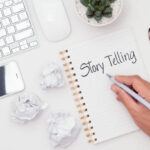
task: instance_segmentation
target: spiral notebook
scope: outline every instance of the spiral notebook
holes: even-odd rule
[[[130,29],[125,29],[111,34],[104,37],[98,37],[89,41],[87,41],[81,44],[60,52],[60,56],[63,63],[64,68],[74,99],[77,109],[79,113],[80,117],[88,142],[95,144],[101,142],[127,134],[137,130],[138,128],[133,121],[123,104],[117,101],[115,95],[110,88],[112,83],[106,76],[106,72],[112,75],[121,74],[128,75],[137,74],[143,77],[147,74],[144,68],[143,63],[138,51],[138,47],[134,35]]]

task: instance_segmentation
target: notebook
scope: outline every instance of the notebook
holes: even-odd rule
[[[134,35],[130,29],[124,29],[108,35],[104,37],[98,37],[94,39],[85,42],[81,44],[60,52],[60,56],[63,63],[64,68],[66,76],[72,92],[77,109],[79,113],[80,117],[88,142],[95,144],[101,142],[115,138],[137,130],[138,128],[133,121],[123,104],[117,101],[115,95],[110,88],[112,83],[111,82],[106,75],[106,73],[113,75],[123,74],[124,75],[130,75],[137,74],[145,78],[147,74],[146,72],[141,58],[138,51],[138,47]]]

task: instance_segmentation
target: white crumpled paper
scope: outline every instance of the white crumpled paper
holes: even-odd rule
[[[49,64],[43,69],[41,76],[42,76],[41,84],[40,82],[40,84],[42,88],[43,89],[45,90],[51,88],[58,88],[63,87],[65,83],[63,73],[61,68],[58,63],[54,62],[53,62]]]
[[[12,109],[11,116],[13,120],[20,123],[24,123],[32,120],[36,118],[42,111],[44,109],[47,107],[47,104],[41,101],[39,97],[33,94],[25,93],[27,94],[20,95],[16,100],[12,102]]]
[[[51,113],[48,120],[49,125],[48,127],[49,137],[51,142],[54,147],[60,147],[65,148],[72,144],[72,142],[76,139],[79,134],[81,127],[77,121],[73,116],[68,113],[61,112],[57,112],[55,113]]]

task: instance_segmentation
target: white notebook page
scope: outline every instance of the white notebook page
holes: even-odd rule
[[[106,76],[105,74],[108,73],[111,75],[115,75],[119,74],[130,75],[137,74],[145,77],[146,73],[143,63],[138,51],[138,47],[133,34],[129,29],[124,29],[126,30],[119,31],[110,35],[108,35],[102,38],[98,37],[82,44],[69,49],[69,54],[71,58],[75,72],[79,81],[81,91],[87,106],[88,110],[96,135],[98,142],[101,142],[107,140],[129,133],[138,129],[129,114],[125,108],[121,103],[116,100],[115,95],[110,88],[112,83]]]

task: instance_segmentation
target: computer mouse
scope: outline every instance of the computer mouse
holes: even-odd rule
[[[62,40],[66,38],[70,34],[71,30],[70,22],[69,21],[66,10],[62,0],[36,0],[32,2],[34,2],[34,6],[37,16],[38,19],[44,34],[47,39],[52,42],[57,42]]]

